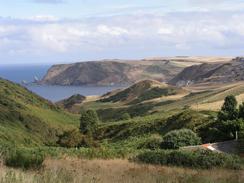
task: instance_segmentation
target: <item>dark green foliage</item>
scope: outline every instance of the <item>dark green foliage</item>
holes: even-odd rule
[[[202,126],[199,130],[201,136],[204,136],[204,141],[206,142],[221,141],[234,139],[235,137],[236,132],[239,132],[241,135],[244,130],[243,127],[243,122],[244,124],[242,117],[244,110],[244,106],[243,104],[239,106],[239,111],[237,108],[237,103],[236,98],[232,95],[225,97],[225,101],[221,109],[221,110],[218,114],[218,118],[205,126]]]
[[[92,134],[95,130],[99,122],[99,119],[97,114],[96,111],[92,110],[87,110],[89,111],[81,111],[80,124],[80,129],[81,133],[88,134]]]
[[[136,158],[137,161],[145,163],[163,165],[179,166],[181,167],[198,168],[202,169],[219,168],[240,169],[241,167],[241,159],[236,156],[220,153],[216,153],[211,151],[205,150],[199,150],[201,149],[194,151],[178,151],[180,150],[174,151],[150,151],[139,154]]]
[[[235,97],[236,96],[230,95],[225,98],[225,101],[221,109],[221,110],[218,115],[218,119],[219,121],[236,120],[238,118],[237,101]]]
[[[197,131],[202,139],[204,143],[214,142],[218,142],[235,139],[235,134],[238,130],[239,138],[243,138],[242,133],[243,135],[244,129],[244,120],[240,119],[237,120],[235,120],[229,121],[231,120],[225,121],[210,121],[210,122],[206,124],[201,126]]]
[[[39,152],[40,151],[33,151],[25,149],[14,149],[6,156],[5,160],[5,164],[8,166],[17,168],[30,169],[38,169],[42,167],[43,162],[45,158],[44,154]]]
[[[222,124],[220,126],[220,130],[224,133],[225,133],[228,138],[229,136],[229,139],[234,139],[235,137],[235,133],[238,131],[244,130],[244,120],[242,119],[238,119],[240,120],[234,120],[230,121],[230,120],[222,122]]]
[[[212,121],[208,123],[204,125],[203,125],[198,129],[198,133],[199,135],[202,139],[203,143],[207,143],[212,142],[210,143],[217,142],[228,140],[225,133],[222,132],[219,127],[219,122],[213,121]]]
[[[178,149],[179,147],[195,145],[199,145],[201,143],[201,139],[197,136],[197,134],[192,131],[188,129],[180,129],[182,130],[177,130],[171,131],[164,136],[163,137],[163,141],[161,147],[167,149]]]
[[[162,141],[162,137],[160,136],[151,136],[153,137],[149,137],[146,141],[141,144],[139,144],[138,149],[148,149],[153,150],[160,149],[160,148]]]
[[[244,119],[244,101],[239,107],[239,118],[240,118]]]
[[[80,104],[81,102],[85,100],[85,97],[79,94],[75,94],[77,95],[74,95],[69,98],[62,101],[61,100],[61,104],[62,102],[65,108],[69,108],[76,104]]]

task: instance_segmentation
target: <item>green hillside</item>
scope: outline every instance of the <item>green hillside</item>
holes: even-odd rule
[[[44,144],[49,145],[55,144],[57,139],[57,135],[66,129],[70,129],[78,126],[78,116],[72,115],[68,113],[63,111],[54,105],[50,102],[44,99],[29,91],[23,87],[19,85],[3,79],[0,79],[0,143],[6,143],[28,145],[40,145]]]
[[[176,87],[161,83],[157,81],[151,80],[144,80],[139,82],[138,82],[131,86],[126,89],[123,90],[116,93],[110,94],[107,96],[103,96],[103,99],[100,100],[103,102],[113,102],[113,103],[117,102],[121,102],[129,104],[136,104],[145,101],[166,96],[170,96],[185,92],[184,90]]]

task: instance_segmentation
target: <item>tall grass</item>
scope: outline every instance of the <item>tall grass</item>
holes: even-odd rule
[[[116,182],[127,183],[149,183],[200,183],[210,183],[214,182],[229,183],[242,183],[244,180],[244,176],[241,171],[236,171],[220,169],[206,170],[195,170],[178,168],[168,167],[162,167],[147,165],[130,163],[125,160],[94,160],[64,159],[59,160],[46,160],[44,169],[36,171],[25,171],[7,168],[0,166],[0,183],[81,183],[88,183],[92,182],[96,183],[112,183]]]

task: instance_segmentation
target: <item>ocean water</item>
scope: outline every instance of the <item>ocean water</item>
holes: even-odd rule
[[[102,95],[108,92],[116,89],[123,88],[123,86],[49,86],[43,85],[30,84],[26,85],[22,85],[31,91],[53,102],[57,102],[58,101],[69,97],[72,95],[76,94],[80,94],[85,96],[98,95]],[[19,66],[0,66],[0,77],[4,78],[17,83],[22,83],[22,81],[25,81],[29,83],[33,81],[34,81],[35,76],[36,77],[40,79],[44,76],[50,66],[48,65],[43,65],[41,66],[37,65],[23,65]]]

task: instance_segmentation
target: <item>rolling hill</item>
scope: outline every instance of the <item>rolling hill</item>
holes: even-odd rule
[[[109,93],[108,95],[104,95],[102,99],[99,101],[106,102],[111,102],[115,103],[116,102],[120,102],[130,104],[135,104],[140,103],[144,101],[155,99],[157,98],[175,95],[186,92],[182,89],[152,80],[144,80],[138,82],[131,86],[123,90],[115,92]]]
[[[31,145],[55,145],[57,138],[57,136],[65,130],[74,128],[74,127],[78,126],[78,116],[72,115],[62,110],[50,102],[44,99],[29,91],[23,87],[19,85],[6,80],[0,78],[0,143],[21,144],[28,146]]]
[[[73,112],[77,111],[78,114],[80,110],[80,108],[79,110],[81,104],[86,100],[86,97],[82,95],[78,94],[75,94],[68,98],[60,101],[56,103],[59,107],[63,108],[71,112]]]
[[[109,93],[101,97],[94,100],[86,101],[79,105],[79,107],[96,109],[102,121],[107,121],[120,120],[124,113],[128,113],[131,117],[142,116],[157,113],[171,113],[171,112],[184,110],[190,108],[194,110],[201,111],[216,111],[220,110],[226,96],[233,94],[237,99],[239,103],[244,102],[244,82],[237,82],[230,84],[202,84],[191,86],[181,88],[161,83],[156,81],[149,80],[145,80],[135,84],[128,88],[123,90],[116,90]]]
[[[240,57],[238,57],[229,62],[205,63],[200,65],[194,65],[186,68],[169,82],[169,83],[180,86],[184,86],[191,85],[199,83],[229,83],[233,82],[242,81],[244,80],[244,71],[243,73],[244,65],[244,58]]]
[[[41,84],[56,85],[128,85],[132,84],[141,80],[149,79],[156,80],[162,82],[167,82],[173,78],[185,68],[192,65],[198,65],[204,63],[216,61],[228,61],[232,59],[228,57],[219,58],[221,57],[169,57],[167,58],[151,58],[140,60],[117,60],[119,59],[96,61],[82,62],[71,64],[61,64],[52,66],[44,77],[40,82]]]

